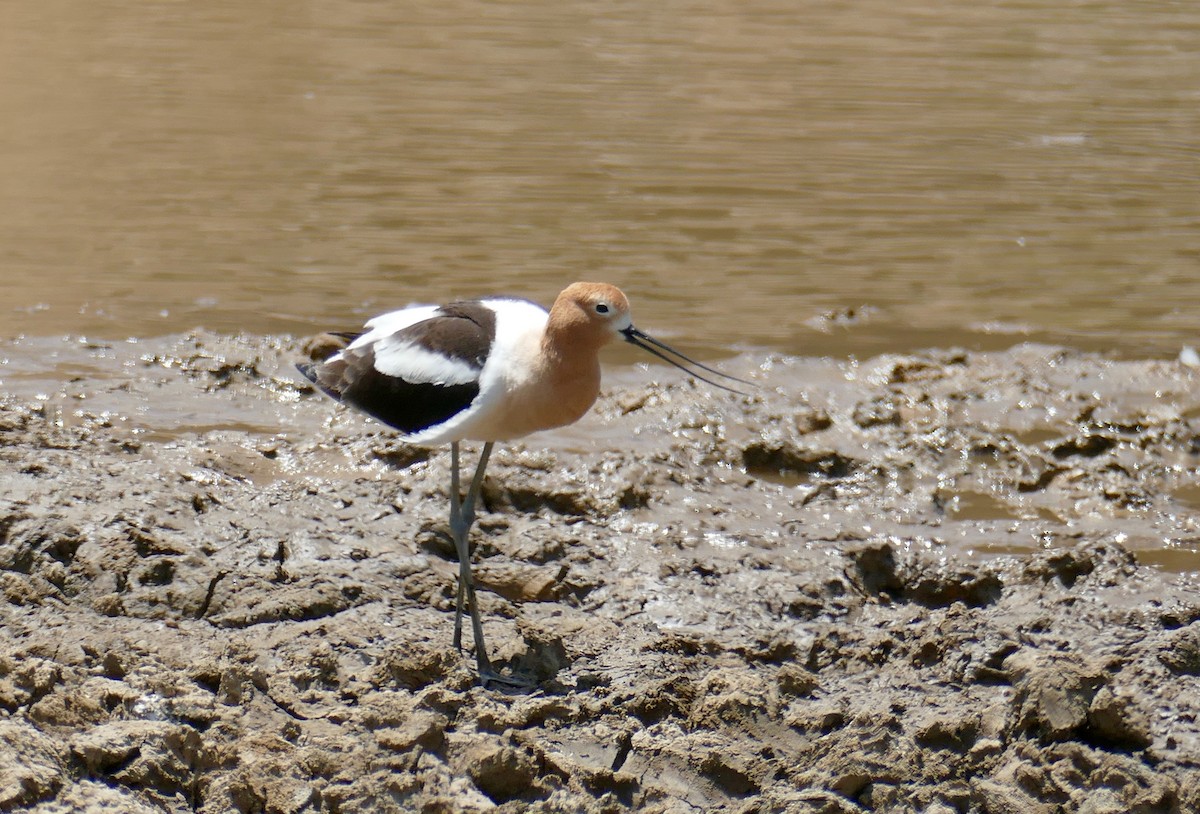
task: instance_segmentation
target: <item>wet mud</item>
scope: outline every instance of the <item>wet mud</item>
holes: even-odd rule
[[[456,566],[445,536],[449,452],[400,446],[385,430],[321,398],[289,372],[302,342],[197,334],[137,344],[63,342],[12,347],[0,419],[0,810],[164,812],[572,811],[895,812],[1007,814],[1200,811],[1200,489],[1200,405],[1195,370],[1175,361],[1118,361],[1030,344],[987,355],[947,350],[855,362],[745,355],[724,367],[759,384],[749,397],[715,392],[659,367],[619,371],[582,425],[496,449],[474,538],[481,605],[494,661],[531,688],[479,688],[471,656],[451,649]]]

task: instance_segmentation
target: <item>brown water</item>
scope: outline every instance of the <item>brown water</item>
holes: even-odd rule
[[[1128,355],[1175,355],[1200,324],[1200,6],[1193,3],[895,2],[532,2],[118,3],[108,0],[5,3],[0,16],[0,269],[3,280],[0,335],[146,336],[194,328],[302,334],[412,301],[505,290],[545,300],[574,278],[610,280],[630,291],[640,325],[714,357],[730,346],[837,355],[934,346],[1003,347],[1028,337]]]

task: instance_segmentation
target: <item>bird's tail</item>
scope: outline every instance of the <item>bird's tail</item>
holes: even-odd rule
[[[342,393],[333,382],[337,380],[336,375],[331,379],[326,370],[326,376],[322,376],[322,363],[302,362],[295,364],[296,369],[319,390],[334,400],[341,401]]]
[[[295,368],[311,382],[320,386],[318,380],[318,375],[316,369],[318,364],[310,362],[295,363]]]

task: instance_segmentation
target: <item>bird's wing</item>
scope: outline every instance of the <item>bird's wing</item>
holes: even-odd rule
[[[338,354],[306,373],[324,392],[411,436],[436,426],[468,409],[480,391],[479,378],[494,339],[496,313],[482,303],[456,303],[434,308],[409,309],[375,318],[368,325],[369,330]]]

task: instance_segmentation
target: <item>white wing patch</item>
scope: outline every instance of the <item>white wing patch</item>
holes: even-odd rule
[[[421,347],[406,339],[390,336],[375,342],[373,350],[375,355],[374,367],[379,373],[399,378],[414,384],[456,385],[469,384],[478,380],[481,370],[466,360],[458,359]]]
[[[364,326],[367,330],[348,347],[352,349],[368,346],[403,329],[436,316],[440,306],[436,305],[411,306],[377,316],[367,321]]]

